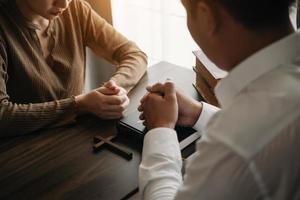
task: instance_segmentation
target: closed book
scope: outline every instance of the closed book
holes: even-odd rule
[[[141,99],[146,93],[145,89],[147,85],[155,83],[158,81],[164,81],[169,78],[173,81],[177,88],[185,92],[189,96],[193,98],[198,101],[202,101],[204,100],[198,93],[192,85],[195,78],[195,74],[189,69],[162,62],[161,63],[149,68],[147,74],[140,80],[140,84],[136,87],[132,89],[129,95],[130,99],[130,103],[122,119],[117,122],[117,130],[119,138],[124,138],[130,141],[130,143],[137,147],[140,151],[143,144],[143,138],[147,132],[146,128],[141,120],[139,120],[140,112],[139,113],[138,108]],[[180,147],[183,151],[184,148],[188,149],[189,144],[193,143],[200,137],[200,133],[190,127],[175,126],[175,129],[177,133],[178,141],[180,141]]]
[[[212,89],[214,89],[218,81],[223,78],[227,75],[227,72],[218,68],[215,64],[211,62],[201,50],[199,50],[193,52],[196,57],[196,64],[195,69],[197,76],[199,73],[202,77],[209,85]]]
[[[194,84],[193,85],[200,95],[203,97],[206,102],[215,106],[219,106],[219,104],[217,98],[215,97],[213,89],[212,89],[206,81],[201,75],[197,75],[196,78],[196,83]]]

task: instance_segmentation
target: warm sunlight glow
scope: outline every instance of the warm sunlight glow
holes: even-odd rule
[[[117,29],[127,37],[135,42],[149,55],[150,65],[162,61],[167,61],[179,65],[190,68],[195,65],[195,59],[192,51],[197,49],[196,45],[189,34],[186,24],[186,14],[184,8],[181,4],[180,0],[112,0],[113,19],[114,25]]]

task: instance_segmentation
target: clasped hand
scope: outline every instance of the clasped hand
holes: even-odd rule
[[[143,125],[146,125],[149,130],[154,128],[161,127],[174,128],[177,121],[178,113],[178,109],[176,93],[175,87],[172,82],[167,82],[164,84],[157,84],[151,87],[147,87],[148,93],[141,99],[141,103],[138,109],[141,113],[140,118],[141,120],[145,120]]]
[[[193,127],[197,121],[201,113],[202,109],[202,103],[199,102],[184,94],[184,92],[176,89],[174,83],[170,82],[163,83],[158,83],[152,86],[149,86],[146,88],[148,92],[141,100],[138,109],[141,113],[139,118],[144,121],[144,125],[147,126],[148,130],[159,127],[173,128],[177,125],[188,127]]]
[[[127,91],[123,88],[117,85],[114,81],[110,80],[101,87],[92,91],[89,93],[80,95],[75,98],[77,104],[80,111],[86,113],[91,113],[103,119],[117,119],[122,117],[123,113],[129,104],[129,99],[127,96]]]

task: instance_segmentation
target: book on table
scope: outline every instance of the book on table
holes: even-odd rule
[[[193,68],[196,73],[196,82],[194,85],[197,90],[203,97],[207,102],[216,106],[219,106],[218,102],[214,94],[214,89],[219,80],[223,79],[227,74],[227,72],[218,68],[213,62],[212,63],[201,50],[199,50],[193,52],[196,57],[196,64],[194,68]]]
[[[117,122],[117,131],[120,137],[122,137],[130,141],[130,143],[139,148],[141,148],[143,144],[143,139],[147,132],[147,129],[139,118],[140,113],[137,109],[140,103],[140,99],[143,97],[146,92],[145,87],[151,82],[164,81],[168,78],[172,80],[178,88],[191,97],[198,101],[202,101],[204,100],[195,89],[192,85],[195,77],[196,77],[192,70],[164,62],[158,64],[149,68],[147,74],[140,81],[140,85],[132,90],[129,96],[131,102],[128,107],[122,119]],[[187,151],[192,147],[196,140],[200,137],[201,133],[197,131],[190,127],[175,126],[175,129],[177,133],[178,140],[180,143],[180,148],[185,151],[181,151],[183,152]],[[156,80],[155,81],[151,80],[151,77]]]

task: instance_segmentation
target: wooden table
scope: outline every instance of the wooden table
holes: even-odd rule
[[[133,159],[129,161],[105,149],[97,153],[93,153],[92,147],[93,143],[93,136],[98,135],[106,137],[116,134],[116,121],[104,121],[92,116],[84,116],[77,120],[76,124],[54,129],[40,131],[30,135],[0,140],[0,199],[82,199],[86,200],[99,199],[121,199],[138,186],[138,167],[141,157],[140,152],[136,149],[127,144],[124,140],[117,142],[117,144],[127,149],[133,153]],[[167,77],[172,79],[190,93],[197,93],[192,86],[195,76],[192,70],[176,66],[165,62],[162,62],[149,68],[148,72],[130,94],[131,104],[127,113],[132,112],[134,108],[135,110],[140,98],[145,94],[145,86],[159,81],[163,82]]]

